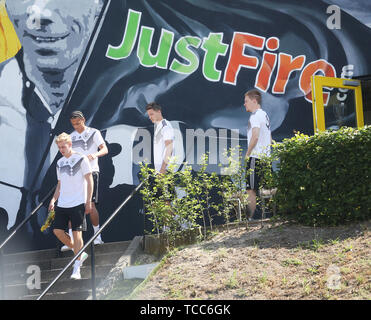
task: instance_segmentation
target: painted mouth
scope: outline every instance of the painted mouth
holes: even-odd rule
[[[31,34],[27,32],[26,31],[26,36],[28,36],[36,42],[41,44],[44,43],[54,43],[61,40],[65,39],[69,34],[62,36],[56,37],[52,37],[36,36]]]

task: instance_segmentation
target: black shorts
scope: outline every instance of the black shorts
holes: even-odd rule
[[[71,221],[72,231],[86,231],[84,227],[86,226],[85,213],[85,206],[86,205],[82,204],[75,207],[67,208],[63,208],[56,206],[55,209],[55,218],[53,222],[53,229],[68,230],[68,222]]]
[[[260,182],[262,177],[260,168],[260,163],[259,159],[252,157],[250,157],[246,167],[246,189],[249,190],[254,190],[258,192],[260,186]]]
[[[92,172],[93,181],[94,185],[93,187],[92,202],[94,202],[96,204],[98,204],[98,193],[99,181],[99,172]]]

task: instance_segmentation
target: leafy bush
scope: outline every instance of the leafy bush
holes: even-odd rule
[[[273,159],[279,159],[279,170],[274,173],[271,180],[271,185],[277,187],[277,193],[275,198],[280,213],[301,223],[309,225],[337,225],[351,221],[370,219],[371,204],[371,126],[359,129],[343,128],[337,131],[328,131],[309,136],[298,133],[293,137],[273,146]]]
[[[204,232],[206,237],[206,222],[208,219],[210,228],[212,229],[213,214],[218,208],[215,199],[212,195],[213,191],[220,184],[216,172],[210,174],[206,172],[208,164],[208,155],[204,154],[200,170],[195,173],[190,165],[184,164],[184,169],[179,172],[174,172],[175,164],[171,163],[166,174],[158,174],[146,164],[141,164],[141,178],[144,183],[141,192],[144,204],[145,212],[153,226],[152,232],[162,233],[163,231],[167,232],[170,238],[176,236],[179,230],[192,228],[200,226],[199,221],[203,221]],[[175,187],[175,186],[185,194],[181,198],[176,191],[173,197],[169,191]]]
[[[228,166],[223,168],[224,175],[219,177],[218,193],[221,197],[221,201],[218,205],[218,213],[223,216],[226,223],[230,222],[231,215],[231,211],[234,211],[237,219],[240,219],[239,215],[241,212],[241,220],[246,219],[248,215],[247,213],[249,200],[246,191],[246,164],[245,155],[240,145],[225,151],[224,155],[228,162]]]

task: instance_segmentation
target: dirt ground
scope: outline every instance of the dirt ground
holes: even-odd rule
[[[297,300],[304,299],[312,300],[319,299],[371,299],[371,252],[370,221],[341,227],[321,228],[314,228],[284,223],[265,223],[262,229],[260,224],[246,228],[242,226],[218,233],[210,240],[176,250],[167,256],[162,266],[131,298],[141,300],[186,299],[223,299],[227,300],[236,299],[293,299]]]

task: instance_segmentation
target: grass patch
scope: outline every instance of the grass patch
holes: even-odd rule
[[[282,264],[284,265],[282,266],[298,266],[303,264],[304,263],[300,260],[298,259],[294,259],[290,258],[285,260],[284,260]]]

